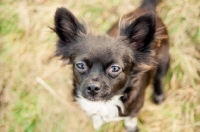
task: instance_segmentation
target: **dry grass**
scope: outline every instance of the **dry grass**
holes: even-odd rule
[[[39,131],[44,132],[89,132],[93,131],[92,123],[76,105],[73,101],[71,96],[72,82],[72,75],[71,66],[61,67],[61,62],[57,59],[49,60],[49,58],[55,50],[56,35],[49,30],[48,26],[53,26],[53,18],[56,8],[62,6],[69,8],[75,15],[84,20],[87,24],[92,26],[96,34],[103,33],[122,15],[136,8],[140,3],[135,0],[128,0],[124,1],[120,0],[95,0],[91,1],[85,0],[80,1],[76,0],[70,0],[66,1],[62,0],[57,1],[37,0],[18,1],[10,0],[1,0],[0,3],[0,63],[0,132],[19,132],[23,131],[30,132],[35,132]],[[152,89],[147,89],[146,99],[145,104],[140,113],[139,118],[139,127],[142,132],[198,132],[200,129],[200,78],[199,74],[200,68],[200,55],[198,51],[200,48],[200,1],[194,0],[186,0],[182,1],[176,0],[166,0],[158,6],[158,12],[163,19],[169,30],[171,47],[171,68],[165,80],[166,94],[167,98],[165,102],[159,106],[152,103],[151,99]],[[123,123],[118,122],[116,123],[110,123],[104,126],[101,131],[108,132],[124,132]]]

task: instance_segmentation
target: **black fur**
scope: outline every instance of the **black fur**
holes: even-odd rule
[[[120,36],[116,38],[112,38],[108,36],[95,36],[90,34],[86,34],[86,30],[84,26],[77,20],[71,12],[64,8],[60,8],[56,10],[55,19],[55,31],[60,39],[57,44],[57,48],[56,55],[61,56],[64,58],[69,58],[74,65],[75,85],[77,90],[81,92],[82,96],[91,100],[109,99],[117,93],[118,91],[124,87],[131,73],[131,70],[135,69],[135,72],[142,65],[148,65],[151,69],[155,59],[151,56],[150,43],[154,40],[155,26],[155,16],[152,14],[147,14],[140,17],[136,19],[129,25],[124,25],[120,30]],[[95,96],[89,94],[87,89],[88,85],[97,82],[101,84],[99,89],[101,89],[99,93]],[[107,70],[114,64],[118,64],[123,71],[116,76],[108,75]],[[75,64],[79,61],[84,62],[88,69],[83,74],[77,71]]]
[[[156,14],[154,8],[146,8],[146,4],[153,1],[151,0],[147,2],[144,1],[140,8],[129,14],[124,17],[119,28],[117,27],[118,23],[115,24],[107,33],[111,36],[105,35],[93,35],[88,32],[84,24],[80,23],[74,15],[68,10],[64,8],[58,8],[55,14],[55,26],[54,30],[59,38],[57,43],[56,56],[60,56],[64,59],[69,59],[73,65],[74,81],[74,95],[77,97],[82,97],[92,101],[107,101],[116,95],[124,95],[121,98],[125,108],[125,112],[122,112],[119,106],[115,106],[118,108],[120,116],[127,116],[132,117],[136,116],[143,105],[145,89],[149,83],[151,78],[154,78],[154,100],[157,104],[164,100],[164,93],[162,83],[162,79],[168,69],[169,65],[168,38],[156,40],[156,30],[164,26],[161,20]],[[167,35],[167,31],[165,27],[161,35]],[[127,17],[129,21],[126,22]],[[160,44],[160,46],[156,45]]]

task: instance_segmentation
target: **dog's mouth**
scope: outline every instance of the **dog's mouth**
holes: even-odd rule
[[[99,101],[107,101],[111,99],[115,94],[106,94],[103,96],[97,96],[99,95],[95,96],[89,96],[91,95],[84,96],[82,97],[90,101],[98,102]]]
[[[103,101],[105,99],[103,97],[99,96],[88,96],[84,97],[84,98],[90,101],[98,102],[99,101]]]
[[[79,91],[77,94],[78,99],[79,98],[83,98],[87,100],[97,102],[97,101],[101,101],[102,99],[98,96],[92,96],[84,94],[83,94]]]

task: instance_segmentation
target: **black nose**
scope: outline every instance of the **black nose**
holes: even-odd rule
[[[87,88],[87,92],[92,95],[97,95],[95,94],[99,93],[100,89],[100,86],[97,84],[89,84]]]

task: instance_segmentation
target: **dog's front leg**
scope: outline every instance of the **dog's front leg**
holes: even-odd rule
[[[100,128],[104,123],[103,118],[102,120],[101,116],[97,115],[93,115],[92,117],[94,129],[96,130],[100,129]]]
[[[127,117],[126,119],[125,117],[124,124],[125,122],[126,131],[129,132],[138,132],[137,121],[137,117]]]

